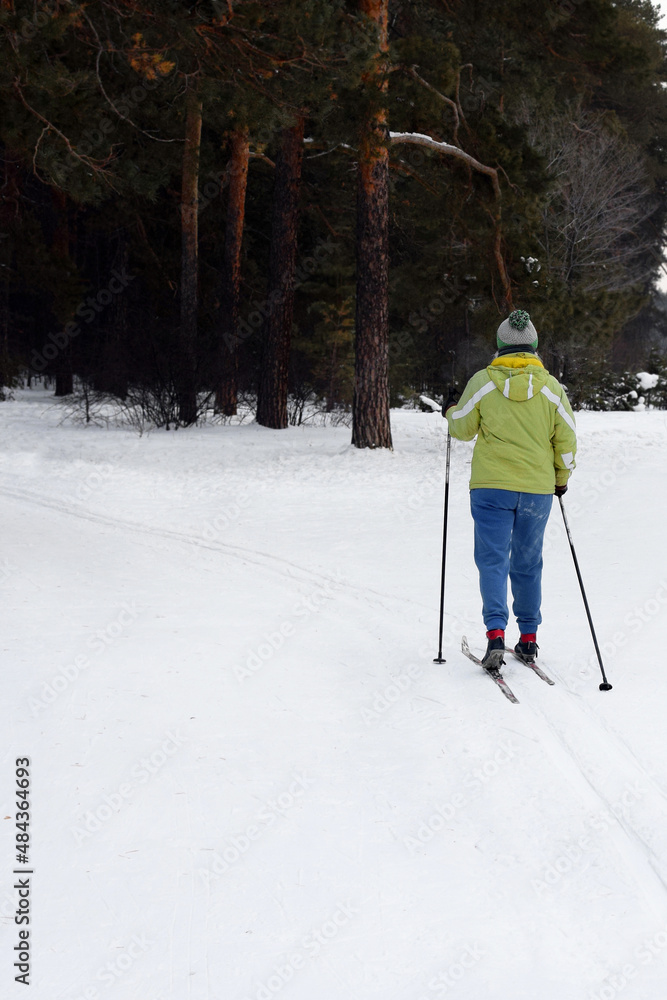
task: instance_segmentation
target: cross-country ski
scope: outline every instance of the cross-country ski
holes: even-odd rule
[[[518,700],[501,674],[498,667],[486,667],[481,658],[472,653],[469,647],[466,637],[464,636],[461,643],[461,650],[472,662],[480,666],[484,671],[494,682],[500,689],[507,699],[512,702],[518,704]]]
[[[527,661],[513,648],[506,647],[505,652],[513,656],[517,660],[522,663],[534,672],[539,677],[548,684],[552,686],[556,683],[554,680],[546,674],[544,670],[534,661]]]

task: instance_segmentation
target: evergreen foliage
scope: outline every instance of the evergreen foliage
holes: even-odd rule
[[[379,57],[374,28],[355,0],[249,0],[245,2],[106,0],[93,4],[70,0],[11,0],[0,5],[1,180],[0,223],[0,380],[6,388],[31,372],[56,376],[64,393],[77,383],[122,399],[130,392],[172,400],[182,366],[182,172],[188,89],[194,85],[203,110],[198,193],[198,305],[192,341],[196,418],[205,412],[232,362],[239,393],[254,394],[262,378],[264,332],[271,307],[269,282],[275,163],[284,131],[305,120],[294,286],[294,323],[287,387],[297,398],[318,397],[324,409],[350,408],[353,403],[357,170],[364,122],[385,114],[388,132],[430,138],[430,146],[375,137],[389,148],[389,386],[393,405],[420,392],[436,395],[486,362],[495,348],[495,331],[510,305],[528,310],[540,334],[540,350],[548,367],[567,384],[579,405],[632,405],[630,393],[646,396],[646,405],[665,405],[664,371],[649,398],[624,371],[641,369],[667,321],[655,302],[667,214],[667,36],[659,29],[657,8],[647,0],[547,0],[390,0],[388,52]],[[221,279],[229,202],[232,137],[247,133],[250,155],[236,300]],[[231,299],[239,308],[233,360],[220,348]],[[165,404],[163,424],[178,423],[178,410]]]

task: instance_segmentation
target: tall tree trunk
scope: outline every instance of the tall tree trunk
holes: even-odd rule
[[[127,398],[128,386],[127,372],[128,368],[126,357],[128,318],[127,286],[115,294],[113,300],[105,311],[103,319],[103,329],[104,339],[102,363],[98,379],[99,387],[123,400]],[[105,272],[108,281],[108,271],[113,268],[114,273],[127,274],[129,259],[128,237],[125,229],[120,229],[113,241],[113,253],[105,254]]]
[[[182,235],[181,292],[180,300],[181,306],[180,326],[181,348],[181,365],[179,393],[179,419],[182,424],[191,425],[197,420],[197,358],[198,266],[198,202],[199,168],[202,122],[202,102],[198,95],[195,85],[191,85],[186,98],[186,129],[182,173],[181,217]]]
[[[381,110],[369,117],[364,126],[360,142],[357,205],[357,277],[354,398],[352,444],[357,447],[392,447],[390,422],[388,367],[389,347],[388,308],[388,201],[389,195],[388,172],[389,163],[386,133],[386,113]],[[361,11],[377,23],[380,56],[387,52],[388,0],[360,0]],[[378,66],[366,81],[369,87],[385,88],[382,65],[378,61]]]
[[[295,125],[283,132],[280,151],[276,159],[271,247],[264,350],[258,395],[257,423],[271,428],[282,429],[288,426],[287,407],[288,375],[294,303],[298,213],[303,152],[304,119],[300,117]]]
[[[74,269],[74,263],[71,258],[68,197],[60,190],[52,189],[52,197],[56,215],[56,224],[53,239],[53,249],[59,261],[67,261],[70,268]],[[74,389],[72,355],[72,346],[70,338],[65,338],[65,347],[60,347],[53,366],[55,377],[55,397],[61,397],[73,393]]]
[[[216,393],[216,410],[224,415],[231,416],[237,413],[238,330],[241,274],[241,255],[245,213],[245,204],[250,154],[248,132],[246,128],[233,133],[231,139],[231,152],[229,198],[226,222],[223,267],[220,297],[220,335],[221,339],[220,354],[221,361],[220,380]]]
[[[10,292],[11,276],[14,272],[14,236],[20,216],[21,196],[20,177],[18,163],[18,158],[14,158],[4,145],[0,142],[0,155],[2,159],[0,197],[0,228],[4,236],[0,250],[0,263],[2,267],[0,273],[0,386],[10,384],[11,377],[9,369],[11,316],[10,301]]]

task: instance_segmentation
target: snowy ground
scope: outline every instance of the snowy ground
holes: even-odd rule
[[[24,996],[12,966],[18,939],[13,781],[16,757],[32,759],[31,996],[38,1000],[418,1000],[447,996],[461,1000],[659,1000],[667,982],[667,758],[664,738],[667,686],[665,663],[667,425],[664,412],[579,414],[580,463],[565,501],[613,692],[600,694],[598,669],[558,507],[554,507],[547,545],[541,653],[558,686],[550,688],[517,663],[505,673],[522,704],[513,706],[458,650],[462,633],[480,650],[483,646],[467,489],[471,445],[453,442],[444,666],[436,665],[444,448],[443,422],[437,414],[393,413],[394,453],[355,451],[346,428],[269,431],[251,424],[138,436],[127,430],[65,426],[49,395],[34,390],[0,406],[0,470],[4,765],[1,888],[3,997]]]

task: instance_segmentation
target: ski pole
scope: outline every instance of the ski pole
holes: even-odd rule
[[[442,663],[446,662],[442,654],[444,619],[445,581],[446,557],[447,530],[448,520],[449,482],[450,459],[451,443],[451,436],[447,425],[446,463],[445,474],[444,503],[443,536],[442,554],[440,600],[439,626],[438,654],[433,662],[438,663]]]
[[[559,495],[559,500],[565,527],[569,542],[577,575],[581,590],[594,644],[603,680],[599,687],[600,691],[607,691],[612,689],[612,685],[607,681],[600,651],[587,599],[581,574],[564,506],[563,501],[563,497]]]
[[[444,619],[445,575],[448,513],[451,437],[448,424],[447,427],[446,461],[445,474],[444,509],[443,538],[441,576],[439,629],[438,654],[433,662],[438,663],[446,662],[442,655]],[[441,405],[421,394],[420,399],[434,411],[443,412]]]

